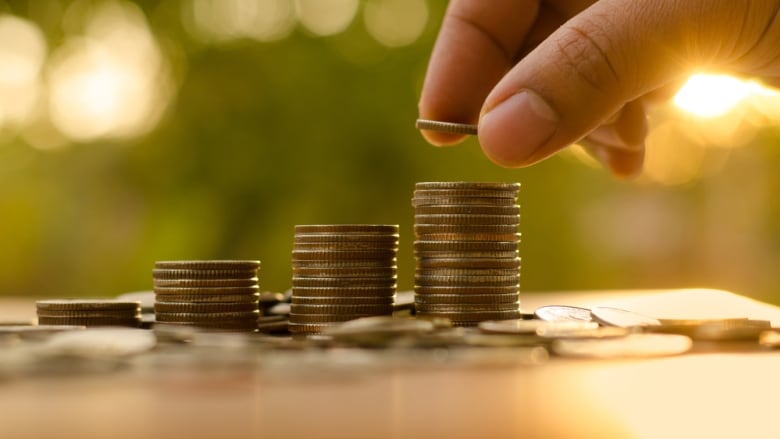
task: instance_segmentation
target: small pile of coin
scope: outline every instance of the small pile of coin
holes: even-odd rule
[[[515,183],[470,182],[425,182],[416,184],[412,205],[415,210],[415,233],[414,252],[416,261],[415,282],[415,304],[418,317],[447,317],[457,326],[473,326],[484,320],[514,319],[519,317],[519,284],[520,260],[517,247],[520,240],[518,231],[519,207],[516,203],[520,185]]]
[[[292,333],[318,333],[341,322],[368,316],[392,315],[397,278],[396,257],[399,237],[397,225],[356,224],[352,225],[299,225],[295,227],[294,246],[292,254],[293,278],[289,328]]]
[[[154,304],[156,324],[184,325],[197,327],[209,330],[230,331],[253,331],[257,328],[259,291],[257,273],[261,261],[251,260],[214,260],[196,261],[157,261],[153,273],[155,300]]]
[[[121,326],[138,327],[141,322],[141,306],[139,301],[121,301],[110,299],[62,299],[60,300],[41,300],[36,302],[38,321],[39,325],[68,325],[91,326]]]

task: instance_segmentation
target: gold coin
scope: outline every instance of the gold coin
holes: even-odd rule
[[[443,132],[455,134],[472,135],[478,135],[478,126],[473,124],[468,124],[438,121],[423,119],[417,119],[415,125],[418,130],[422,130]]]

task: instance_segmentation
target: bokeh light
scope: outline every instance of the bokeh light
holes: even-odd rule
[[[84,36],[71,37],[53,53],[48,69],[49,101],[50,117],[55,127],[71,139],[85,141],[103,137],[119,137],[136,136],[146,132],[154,126],[169,103],[171,89],[165,63],[159,48],[147,27],[143,13],[130,3],[111,2],[104,4],[86,18]]]
[[[182,5],[182,20],[192,36],[204,42],[227,42],[243,38],[253,39],[258,41],[267,42],[283,39],[291,33],[295,25],[295,10],[292,0],[189,0]]]
[[[380,43],[389,47],[398,47],[410,44],[417,40],[423,32],[428,21],[428,7],[425,0],[368,0],[364,8],[364,18],[367,31]]]
[[[47,49],[43,34],[35,24],[27,20],[11,15],[0,15],[0,128],[9,124],[18,126],[22,124],[32,115],[40,94],[40,73],[46,57]]]
[[[311,33],[318,36],[327,36],[336,34],[345,30],[353,20],[357,12],[359,4],[358,0],[295,0],[296,9],[298,18],[302,26]]]

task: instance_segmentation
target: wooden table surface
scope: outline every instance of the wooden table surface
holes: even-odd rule
[[[428,352],[419,359],[378,352],[321,352],[295,357],[290,353],[266,352],[291,362],[288,367],[272,366],[274,357],[256,367],[201,358],[196,368],[183,358],[134,362],[134,367],[108,373],[78,374],[71,376],[29,376],[0,380],[0,438],[123,438],[148,437],[171,438],[281,438],[437,438],[441,437],[518,438],[727,438],[779,437],[780,351],[704,352],[664,358],[621,360],[581,360],[552,357],[541,365],[513,359],[511,351],[500,361],[480,362],[478,349],[465,361],[448,361],[448,352]],[[648,294],[631,292],[574,293],[524,294],[523,309],[531,309],[544,304],[583,304],[639,297],[647,302]],[[724,300],[755,318],[778,317],[779,308],[723,296],[712,301]],[[0,300],[0,319],[32,317],[35,310],[31,300]],[[214,351],[221,356],[233,355],[229,349]]]

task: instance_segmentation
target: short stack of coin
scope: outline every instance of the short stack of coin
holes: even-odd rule
[[[183,325],[218,331],[253,331],[257,328],[259,291],[257,273],[261,261],[251,260],[212,260],[196,261],[157,261],[153,272],[156,324]]]
[[[425,182],[416,184],[412,205],[415,210],[415,237],[414,250],[416,262],[415,281],[415,305],[418,317],[447,317],[457,326],[473,326],[484,320],[514,319],[519,317],[519,286],[520,260],[518,256],[519,232],[519,207],[516,203],[520,185],[515,183],[471,182]]]
[[[294,246],[292,254],[293,275],[292,282],[292,301],[289,328],[292,333],[305,334],[318,333],[342,322],[368,316],[391,315],[396,287],[396,257],[399,237],[397,225],[356,224],[352,225],[299,225],[295,227]]]
[[[136,301],[121,301],[110,299],[57,299],[53,300],[41,300],[36,302],[38,321],[39,325],[68,325],[91,326],[121,326],[138,327],[141,322],[141,303]]]

